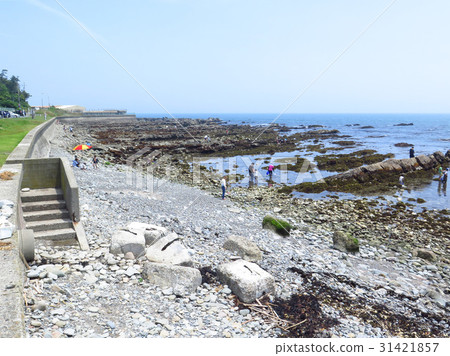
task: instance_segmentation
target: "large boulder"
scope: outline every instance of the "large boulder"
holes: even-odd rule
[[[416,170],[417,167],[419,167],[419,164],[415,158],[405,158],[407,159],[403,159],[399,160],[399,164],[400,164],[404,172],[410,172]]]
[[[139,257],[145,253],[145,238],[143,234],[136,234],[128,231],[122,230],[118,230],[112,235],[111,239],[110,252],[114,254],[125,254],[128,252],[132,252],[135,257]]]
[[[429,261],[433,262],[437,260],[437,256],[436,255],[433,251],[423,248],[419,248],[413,251],[413,255]]]
[[[144,264],[142,275],[147,279],[149,283],[154,284],[162,288],[172,288],[175,295],[184,295],[192,293],[201,285],[202,277],[199,270],[194,268],[156,263],[148,262]]]
[[[264,217],[262,224],[263,229],[266,229],[271,230],[279,235],[284,236],[289,236],[291,231],[293,227],[288,222],[278,218],[275,218],[269,215]]]
[[[226,249],[234,252],[238,254],[242,258],[247,261],[256,262],[262,259],[262,253],[258,246],[252,241],[244,237],[235,235],[231,235],[225,242],[223,246],[225,250]]]
[[[235,295],[244,303],[251,303],[265,294],[270,294],[275,292],[275,284],[274,277],[254,263],[242,260],[239,260],[219,266],[217,270],[218,279],[224,284],[228,285]]]
[[[424,168],[422,169],[428,170],[434,168],[436,164],[436,161],[430,157],[432,157],[433,156],[420,155],[416,157],[417,162]]]
[[[342,231],[335,231],[333,235],[333,247],[338,250],[342,252],[358,252],[359,250],[359,241],[350,234]]]
[[[363,171],[370,175],[373,175],[382,170],[383,170],[383,168],[380,163],[377,163],[373,164],[361,167]]]
[[[448,150],[445,155],[445,159],[450,162],[450,150]]]
[[[166,228],[151,224],[144,223],[138,222],[132,222],[127,227],[128,231],[132,232],[136,234],[140,234],[144,235],[146,245],[151,245],[162,237],[167,235],[168,231]]]
[[[191,266],[193,263],[189,253],[185,246],[184,246],[180,237],[175,233],[171,233],[167,235],[162,237],[147,248],[146,252],[146,256],[148,260],[152,262],[163,263],[172,265]]]
[[[390,159],[388,160],[380,163],[380,165],[384,171],[393,172],[402,172],[403,170],[403,169],[400,163],[400,160],[394,159]]]
[[[433,155],[436,161],[442,164],[443,163],[445,162],[445,157],[443,153],[439,151],[436,151]]]

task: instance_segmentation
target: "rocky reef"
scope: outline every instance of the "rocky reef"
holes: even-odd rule
[[[281,191],[287,193],[294,191],[313,193],[318,193],[326,190],[332,192],[365,193],[383,192],[399,186],[398,179],[401,174],[411,181],[431,181],[435,169],[440,166],[445,167],[449,165],[450,161],[450,149],[445,155],[441,152],[436,152],[429,155],[421,155],[413,158],[399,159],[389,159],[384,161],[361,166],[356,168],[350,169],[345,172],[328,177],[318,182],[307,182],[292,186],[281,187]]]

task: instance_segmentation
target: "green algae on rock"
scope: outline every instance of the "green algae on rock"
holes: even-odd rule
[[[352,153],[344,154],[334,154],[318,156],[315,159],[319,168],[319,169],[338,172],[343,172],[353,168],[359,167],[363,165],[367,165],[382,161],[388,158],[393,158],[393,153],[384,154],[380,154],[373,150],[365,149],[367,150],[360,150]]]
[[[271,216],[265,216],[263,220],[262,227],[265,229],[269,229],[273,231],[282,236],[289,236],[290,232],[293,228],[294,227],[287,222],[281,219],[278,219]]]
[[[359,240],[351,235],[350,233],[342,231],[335,231],[333,235],[333,242],[334,248],[335,248],[342,252],[358,252],[359,250]]]

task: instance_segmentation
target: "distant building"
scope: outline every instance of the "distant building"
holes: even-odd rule
[[[59,105],[54,107],[65,111],[70,112],[76,113],[85,112],[86,108],[78,105]]]

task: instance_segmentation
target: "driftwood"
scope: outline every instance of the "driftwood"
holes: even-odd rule
[[[266,331],[274,327],[277,327],[285,331],[287,331],[291,328],[295,327],[307,321],[306,319],[298,323],[294,323],[290,321],[280,318],[276,312],[273,308],[272,305],[268,300],[267,295],[266,295],[258,299],[256,299],[256,303],[240,303],[238,304],[250,309],[254,313],[259,316],[268,323],[270,323],[269,327],[264,331]],[[243,323],[245,324],[256,319],[253,318]]]

